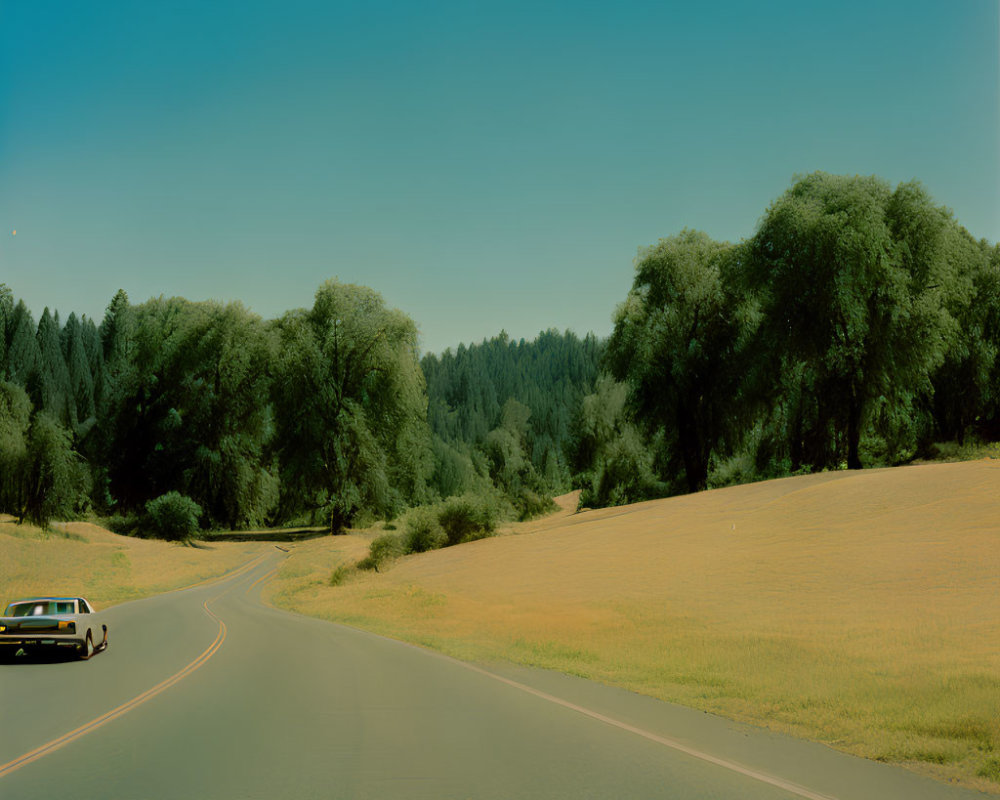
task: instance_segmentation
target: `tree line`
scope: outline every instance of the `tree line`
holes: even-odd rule
[[[93,511],[127,520],[193,515],[202,527],[243,528],[305,522],[328,524],[332,530],[460,495],[525,518],[550,508],[550,496],[576,486],[585,505],[610,505],[793,472],[900,463],[926,452],[933,441],[1000,436],[1000,247],[976,240],[918,184],[816,173],[799,179],[767,209],[752,237],[737,244],[719,242],[688,229],[639,252],[632,289],[616,311],[610,339],[546,331],[531,343],[506,336],[420,358],[415,324],[372,289],[330,281],[318,289],[313,306],[266,321],[239,305],[159,297],[136,305],[120,290],[100,321],[44,311],[39,320],[0,283],[0,510],[36,521]]]
[[[603,363],[607,376],[581,407],[573,461],[589,502],[604,504],[804,471],[897,464],[927,453],[933,441],[1000,437],[1000,247],[973,238],[917,181],[892,186],[878,178],[816,173],[800,178],[767,209],[752,237],[737,244],[715,242],[704,233],[687,230],[647,248],[637,260],[633,287],[616,312]]]
[[[369,288],[330,282],[319,288],[313,306],[266,321],[237,304],[195,303],[179,298],[158,298],[133,306],[123,290],[114,296],[100,325],[71,314],[64,326],[47,308],[36,326],[28,309],[3,286],[0,305],[0,509],[39,522],[88,510],[135,518],[155,500],[173,493],[195,503],[202,527],[246,528],[295,521],[322,522],[337,531],[363,511],[384,516],[429,498],[430,438],[426,423],[426,392],[418,359],[416,325]]]

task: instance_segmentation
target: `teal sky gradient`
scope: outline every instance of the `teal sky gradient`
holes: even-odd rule
[[[0,1],[0,278],[39,315],[45,306],[100,318],[116,289],[124,288],[135,303],[159,294],[241,301],[264,317],[309,304],[319,283],[330,277],[371,286],[417,321],[423,349],[433,352],[507,331],[517,339],[550,327],[605,335],[631,284],[636,250],[690,226],[731,242],[751,235],[760,216],[798,173],[878,174],[894,183],[916,178],[977,237],[1000,240],[1000,4],[993,0],[808,3],[611,3],[181,2]]]

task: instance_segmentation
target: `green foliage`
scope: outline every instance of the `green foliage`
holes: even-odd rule
[[[77,431],[84,433],[96,422],[95,387],[94,378],[85,342],[86,328],[86,317],[83,323],[76,317],[75,313],[71,313],[60,335],[61,348],[67,370],[67,386],[69,394],[69,413],[71,418],[77,421]]]
[[[775,383],[787,390],[797,384],[803,400],[791,425],[797,439],[792,449],[815,468],[836,465],[844,457],[849,467],[860,468],[860,439],[868,426],[888,440],[900,438],[898,409],[921,402],[931,391],[930,375],[943,362],[948,342],[955,337],[958,329],[948,309],[964,290],[947,255],[951,220],[947,211],[934,205],[918,184],[901,184],[894,192],[882,179],[814,174],[801,179],[769,208],[750,244],[742,275],[748,288],[761,298],[764,324],[760,355],[783,365],[784,379]],[[880,404],[891,413],[877,413]]]
[[[41,357],[36,334],[37,330],[31,314],[23,302],[19,300],[10,315],[8,326],[8,348],[6,362],[6,379],[25,388],[37,406],[40,402],[38,380],[39,365]]]
[[[629,382],[636,417],[650,435],[659,428],[667,432],[683,463],[689,491],[705,488],[711,452],[736,436],[746,420],[746,406],[741,397],[744,352],[757,323],[755,307],[742,301],[722,278],[727,262],[738,261],[741,250],[712,240],[701,232],[685,230],[679,235],[661,241],[640,255],[632,288],[625,302],[616,310],[614,331],[608,344],[606,363],[616,380]]]
[[[23,472],[27,464],[27,451],[31,412],[31,404],[27,394],[21,387],[9,382],[0,381],[0,510],[20,515],[23,509]]]
[[[174,489],[186,493],[203,507],[208,520],[234,529],[263,525],[278,501],[278,477],[267,448],[274,430],[273,410],[266,400],[270,392],[269,371],[273,356],[272,338],[261,320],[237,304],[193,303],[177,298],[157,299],[136,307],[113,306],[116,321],[107,330],[129,333],[129,342],[110,346],[113,352],[130,352],[130,364],[113,366],[106,397],[115,425],[104,427],[103,460],[108,467],[111,493],[125,508],[136,509],[152,497]],[[128,326],[116,324],[127,319]]]
[[[614,381],[609,375],[603,374],[597,380],[594,393],[583,398],[574,418],[572,446],[569,451],[570,463],[575,473],[574,482],[581,490],[580,507],[601,507],[621,505],[661,496],[666,493],[666,488],[654,477],[654,452],[628,417],[628,385]]]
[[[738,453],[730,457],[722,460],[713,458],[708,478],[708,488],[717,488],[748,483],[752,482],[760,478],[753,458],[747,453]]]
[[[488,433],[481,447],[487,461],[490,479],[511,503],[522,520],[533,518],[554,509],[554,505],[541,477],[527,454],[527,438],[531,409],[512,398],[507,400],[502,410],[500,427]]]
[[[938,436],[962,440],[970,434],[1000,439],[1000,283],[1000,246],[989,247],[985,241],[976,243],[963,228],[952,234],[953,255],[962,274],[971,284],[969,302],[953,304],[952,312],[959,324],[959,335],[952,340],[943,364],[933,376],[933,399],[932,410]]]
[[[406,552],[406,548],[403,536],[399,534],[384,534],[371,541],[369,556],[357,564],[359,569],[373,570],[378,572],[391,561],[401,556]]]
[[[83,510],[90,487],[88,474],[77,453],[72,450],[70,434],[49,414],[42,412],[34,415],[29,432],[26,451],[20,467],[19,516],[44,528],[48,527],[50,521],[57,518],[66,519]]]
[[[199,520],[202,515],[202,509],[194,500],[174,491],[160,496],[146,503],[145,508],[153,529],[159,538],[171,541],[187,541],[199,530]]]
[[[406,524],[404,544],[406,553],[419,553],[441,548],[448,543],[448,537],[439,521],[437,513],[431,508],[418,508],[411,512],[407,519]]]
[[[312,310],[287,313],[276,325],[278,340],[278,374],[273,386],[278,432],[275,449],[281,460],[283,512],[304,507],[323,511],[335,532],[349,524],[361,509],[388,515],[411,500],[423,500],[427,496],[425,481],[433,466],[429,435],[426,428],[426,393],[416,353],[416,327],[402,312],[386,308],[380,295],[368,288],[329,282],[320,287]]]
[[[38,365],[38,377],[40,393],[40,408],[55,418],[61,424],[71,430],[75,428],[77,419],[75,402],[71,402],[72,396],[70,378],[60,340],[60,331],[58,317],[53,317],[46,306],[39,322],[37,334],[39,356]]]
[[[7,354],[10,336],[10,331],[14,308],[13,293],[6,284],[0,282],[0,380],[4,379],[7,374],[6,370]]]
[[[641,252],[631,292],[617,311],[610,342],[547,331],[530,343],[505,335],[418,361],[415,324],[368,288],[329,282],[319,288],[313,306],[267,323],[240,306],[158,298],[134,307],[123,290],[113,297],[102,322],[45,311],[36,327],[28,308],[0,283],[0,395],[0,508],[40,518],[77,513],[87,505],[131,519],[155,497],[178,491],[202,507],[205,525],[242,528],[293,520],[329,522],[333,531],[359,521],[391,517],[407,506],[436,503],[415,545],[421,549],[489,534],[498,519],[530,517],[552,509],[551,495],[577,485],[584,505],[621,504],[674,492],[844,465],[895,464],[933,453],[933,441],[1000,440],[1000,246],[974,239],[915,182],[892,187],[880,179],[815,174],[800,179],[768,208],[752,240],[734,247],[688,230]],[[601,358],[612,377],[597,380]]]
[[[110,515],[102,520],[102,525],[108,529],[120,535],[144,538],[147,533],[145,526],[145,520],[144,515],[136,513],[123,514],[119,513]]]
[[[551,330],[542,333],[533,341],[512,341],[505,333],[476,345],[460,345],[455,352],[449,349],[439,356],[427,354],[421,363],[427,382],[429,402],[428,418],[435,438],[434,451],[435,467],[430,486],[442,497],[480,490],[483,474],[475,460],[491,431],[504,427],[502,416],[508,400],[514,399],[530,414],[518,432],[524,454],[545,484],[547,494],[569,489],[569,469],[562,454],[569,443],[572,412],[583,396],[592,390],[603,345],[592,334],[582,339],[571,333]],[[508,429],[520,427],[512,420],[508,420]]]
[[[445,546],[454,545],[493,535],[497,525],[504,516],[504,504],[501,498],[494,493],[467,493],[460,496],[448,499],[437,506],[437,520],[446,537]]]

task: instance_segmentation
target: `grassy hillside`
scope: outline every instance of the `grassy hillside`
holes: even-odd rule
[[[268,546],[254,543],[219,543],[203,548],[192,548],[155,540],[145,540],[120,536],[91,524],[78,522],[61,524],[47,532],[29,525],[16,525],[6,516],[0,520],[0,602],[4,604],[18,598],[43,594],[83,595],[102,608],[117,603],[166,591],[220,575],[239,565]]]
[[[407,558],[383,574],[361,573],[341,586],[328,586],[331,570],[365,555],[365,535],[319,540],[297,546],[271,589],[276,605],[368,628],[469,659],[510,661],[561,670],[820,741],[863,756],[896,763],[994,792],[1000,787],[1000,461],[982,461],[857,472],[834,472],[747,485],[625,507],[571,514],[571,500],[562,515],[517,527],[519,533]]]

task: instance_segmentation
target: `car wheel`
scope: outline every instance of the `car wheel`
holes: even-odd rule
[[[103,640],[98,650],[103,652],[108,646],[108,633],[107,626],[103,624]]]
[[[91,658],[95,651],[93,643],[91,631],[87,631],[84,647],[80,657],[82,661]]]

